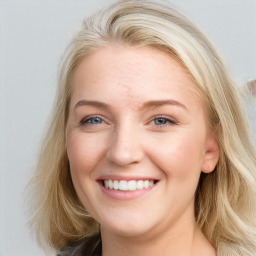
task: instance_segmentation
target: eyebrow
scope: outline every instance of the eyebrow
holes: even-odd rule
[[[142,111],[146,109],[154,109],[158,107],[160,107],[164,105],[172,105],[180,107],[185,110],[188,111],[187,107],[183,104],[175,100],[171,99],[167,99],[165,100],[154,100],[146,102],[139,108],[139,111]],[[77,107],[84,106],[93,106],[104,109],[108,109],[111,107],[107,104],[99,101],[81,100],[77,102],[74,107],[74,111]]]
[[[77,107],[84,106],[95,106],[95,107],[108,109],[109,107],[109,105],[105,103],[97,101],[81,100],[77,102],[74,107],[74,111]]]
[[[166,105],[172,105],[180,107],[185,110],[188,111],[187,107],[183,104],[175,100],[171,99],[166,99],[168,100],[155,100],[149,101],[144,103],[140,109],[140,110],[149,109],[154,109],[161,106]]]

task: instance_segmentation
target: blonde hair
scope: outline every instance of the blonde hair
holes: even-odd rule
[[[74,38],[67,49],[60,74],[58,92],[49,127],[44,137],[36,171],[31,183],[31,189],[34,213],[31,223],[35,228],[39,241],[57,250],[61,249],[71,242],[90,236],[98,232],[98,224],[86,211],[79,200],[74,189],[70,175],[66,151],[65,134],[71,90],[71,79],[75,69],[83,58],[89,53],[109,44],[120,45],[149,46],[167,51],[174,56],[187,68],[197,85],[199,93],[208,111],[209,123],[210,128],[215,132],[220,148],[220,159],[213,173],[201,175],[195,199],[195,214],[197,222],[206,236],[216,248],[218,255],[237,255],[250,256],[255,255],[256,247],[256,157],[242,104],[239,98],[238,92],[221,59],[209,41],[193,23],[174,8],[169,5],[158,1],[131,0],[117,1],[109,7],[98,12],[85,20],[82,28]]]

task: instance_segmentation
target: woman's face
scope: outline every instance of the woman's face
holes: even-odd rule
[[[213,136],[207,127],[204,108],[195,93],[196,86],[182,65],[168,54],[160,50],[148,47],[110,47],[100,49],[84,58],[75,71],[72,82],[72,93],[66,134],[67,138],[67,152],[70,164],[72,180],[78,196],[87,210],[104,228],[110,232],[124,236],[135,236],[162,232],[167,229],[187,227],[189,223],[194,222],[194,198],[201,171],[210,173],[214,168],[218,159],[218,146]]]

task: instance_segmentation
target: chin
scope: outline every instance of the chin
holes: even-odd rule
[[[129,228],[131,227],[124,226],[122,227],[108,227],[108,232],[109,232],[116,236],[128,238],[132,238],[145,237],[145,234],[147,234],[147,229],[139,228],[138,227],[133,229]]]
[[[118,221],[116,217],[114,221],[102,221],[102,229],[106,229],[111,233],[119,236],[132,238],[133,237],[138,237],[142,235],[144,235],[149,232],[152,228],[151,226],[145,219],[145,217],[142,221],[141,218],[131,217],[129,219],[119,218]]]

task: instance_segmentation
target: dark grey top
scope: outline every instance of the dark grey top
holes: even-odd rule
[[[95,236],[91,237],[81,241],[79,241],[66,247],[57,254],[57,256],[101,256],[102,254],[102,246],[100,234]]]

